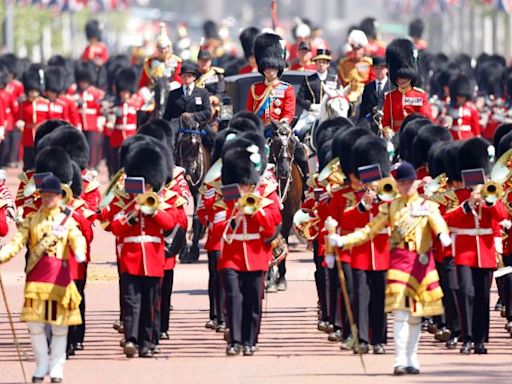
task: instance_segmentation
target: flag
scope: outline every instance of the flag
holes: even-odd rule
[[[142,177],[127,177],[126,176],[124,185],[125,184],[124,188],[127,193],[134,194],[141,194],[145,192],[145,179]]]
[[[462,173],[462,180],[466,188],[472,187],[477,185],[481,185],[485,183],[485,174],[483,168],[479,168],[477,169],[463,170]]]
[[[379,164],[375,164],[371,165],[365,166],[358,168],[358,173],[360,181],[364,184],[368,184],[378,180],[382,179],[382,174],[381,169]]]

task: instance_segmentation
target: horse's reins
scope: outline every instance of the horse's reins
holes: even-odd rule
[[[202,182],[204,174],[204,167],[203,156],[204,156],[202,144],[200,141],[199,146],[199,150],[198,157],[192,162],[196,167],[195,169],[199,168],[199,176],[196,181],[193,181],[191,176],[189,181],[192,187],[196,187]],[[179,128],[178,132],[181,136],[188,135],[197,135],[200,137],[206,135],[206,131],[201,129],[202,130],[196,130],[183,128]],[[181,141],[178,141],[178,156],[180,160],[183,160],[182,144]]]

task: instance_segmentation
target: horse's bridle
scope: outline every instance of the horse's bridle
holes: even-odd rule
[[[280,146],[279,153],[274,157],[274,161],[275,161],[278,180],[278,192],[281,204],[285,201],[291,184],[292,178],[292,171],[294,158],[294,154],[289,152],[289,144],[290,140],[293,140],[292,135],[292,131],[283,127],[279,127],[273,136],[279,138]],[[281,177],[279,170],[279,159],[288,159],[290,166],[283,178]],[[280,181],[285,180],[285,184],[283,187]]]
[[[181,137],[190,135],[192,138],[192,144],[198,143],[198,156],[194,159],[190,165],[190,169],[186,169],[190,186],[194,188],[198,187],[201,184],[205,174],[204,163],[204,155],[201,137],[206,134],[206,131],[193,129],[180,128],[178,129],[177,152],[177,156],[181,163],[184,159],[183,154],[183,148],[182,143],[180,139]],[[199,176],[194,182],[192,179],[192,173],[196,173],[195,172],[199,166]],[[193,149],[189,149],[190,152]]]

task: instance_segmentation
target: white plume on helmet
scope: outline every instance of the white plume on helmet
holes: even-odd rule
[[[357,47],[362,48],[367,46],[368,45],[368,41],[367,37],[364,32],[360,30],[355,29],[350,32],[350,33],[348,37],[348,44],[354,47]]]

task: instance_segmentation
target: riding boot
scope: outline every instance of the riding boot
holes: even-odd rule
[[[49,365],[48,344],[46,336],[44,329],[44,325],[41,323],[33,323],[29,322],[28,325],[32,346],[36,362],[36,369],[32,377],[39,378],[44,378],[48,374],[49,370]]]

